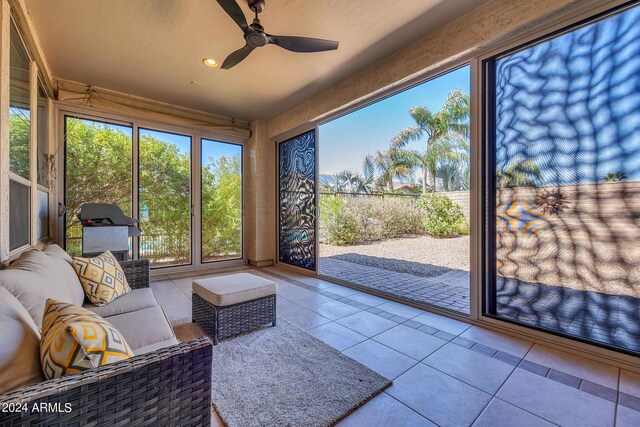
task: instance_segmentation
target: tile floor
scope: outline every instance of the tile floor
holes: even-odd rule
[[[565,287],[526,282],[513,279],[501,279],[498,284],[497,295],[497,310],[501,317],[573,335],[634,351],[640,351],[640,327],[632,327],[640,324],[640,299],[629,296],[608,294],[591,291],[575,290]],[[454,269],[435,277],[423,277],[354,263],[328,257],[321,257],[319,265],[321,275],[340,279],[406,300],[455,311],[465,315],[469,315],[469,272]]]
[[[258,269],[243,267],[246,271],[276,281],[279,287],[277,305],[278,315],[323,341],[394,381],[393,385],[342,421],[339,426],[523,426],[640,426],[640,374],[631,372],[514,338],[327,282],[274,267]],[[155,279],[151,286],[171,322],[178,324],[190,321],[190,295],[192,278],[171,279],[160,277]],[[213,425],[222,425],[215,415]]]

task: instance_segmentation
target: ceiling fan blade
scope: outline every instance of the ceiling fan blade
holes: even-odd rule
[[[216,0],[225,11],[237,24],[242,30],[244,32],[248,29],[248,24],[245,16],[240,7],[235,0]]]
[[[338,48],[339,42],[335,41],[313,38],[293,36],[278,36],[268,35],[269,42],[287,50],[304,53],[309,52],[319,52],[323,51],[334,50]]]
[[[226,58],[221,67],[223,69],[229,69],[233,67],[239,63],[243,60],[255,49],[253,46],[245,45],[244,47],[232,53]]]

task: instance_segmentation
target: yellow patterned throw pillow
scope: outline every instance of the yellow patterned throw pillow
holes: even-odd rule
[[[98,367],[132,357],[134,355],[121,333],[102,317],[84,308],[71,304],[48,299],[45,308],[40,349],[41,365],[46,378],[51,379]]]
[[[87,258],[73,257],[73,266],[82,284],[85,293],[91,302],[98,307],[109,303],[115,299],[129,292],[130,288],[128,284],[122,268],[117,260],[110,251],[108,251],[94,258]]]

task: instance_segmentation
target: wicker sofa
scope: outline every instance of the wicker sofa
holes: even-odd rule
[[[32,425],[61,426],[144,426],[148,425],[197,426],[209,426],[211,422],[211,376],[212,342],[206,337],[183,343],[177,341],[162,311],[149,288],[149,264],[147,260],[121,262],[132,292],[103,307],[94,307],[94,311],[106,318],[123,334],[135,354],[132,358],[57,379],[33,382],[0,394],[0,426]],[[4,307],[0,306],[0,325],[18,309],[25,313],[24,307]],[[14,304],[13,297],[3,290],[3,271],[0,271],[0,290],[4,299],[0,298],[0,304]],[[0,361],[0,369],[16,370],[26,366],[23,362]],[[9,333],[0,335],[0,357],[4,348],[16,344],[2,341],[12,339]],[[37,355],[21,354],[21,361],[28,359],[38,360]],[[42,259],[42,252],[30,254],[33,259]],[[59,255],[59,247],[51,251],[49,256]],[[15,373],[7,371],[8,378],[16,378]],[[61,276],[49,278],[59,284]],[[170,329],[172,337],[166,337],[166,328]],[[153,330],[149,331],[145,322],[150,323]],[[22,270],[30,264],[22,262]],[[64,267],[57,258],[58,266]],[[108,308],[120,300],[119,304]]]

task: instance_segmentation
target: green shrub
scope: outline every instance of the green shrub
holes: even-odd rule
[[[465,218],[461,207],[444,194],[432,193],[421,196],[420,205],[425,212],[424,225],[428,233],[435,237],[448,237],[460,234],[468,234],[469,227],[468,222]]]
[[[361,233],[356,218],[349,212],[341,209],[332,219],[327,225],[326,229],[327,235],[327,239],[330,243],[338,245],[350,245],[361,241]]]
[[[425,230],[423,223],[423,213],[415,198],[403,197],[385,198],[380,205],[380,210],[377,216],[380,220],[382,228],[381,230],[383,238],[396,238],[411,235],[419,235],[424,234]]]
[[[321,195],[320,200],[320,241],[332,244],[342,245],[379,240],[385,238],[394,238],[409,235],[417,235],[424,234],[423,213],[415,199],[407,197],[361,197]]]

